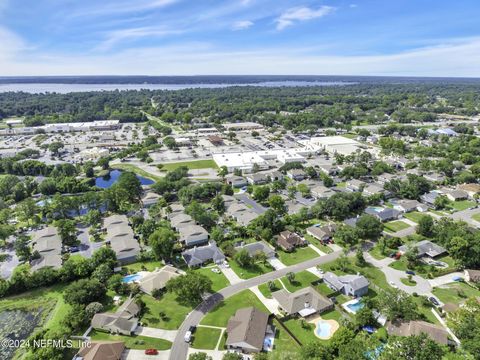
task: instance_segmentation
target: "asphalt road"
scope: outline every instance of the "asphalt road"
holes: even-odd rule
[[[235,194],[235,197],[246,205],[251,207],[253,211],[260,215],[264,213],[267,209],[265,208],[254,200],[247,194],[246,193],[242,193],[240,194]]]
[[[326,255],[319,257],[294,265],[249,279],[227,287],[214,294],[209,297],[188,314],[186,318],[180,327],[172,346],[169,359],[176,360],[187,359],[189,345],[184,340],[184,335],[191,326],[197,326],[205,315],[219,303],[223,300],[232,296],[242,291],[261,284],[270,281],[283,277],[289,272],[297,273],[312,267],[330,262],[334,260],[342,254],[340,250]]]

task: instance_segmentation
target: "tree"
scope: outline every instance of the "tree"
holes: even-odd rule
[[[440,210],[444,209],[448,206],[449,202],[447,197],[443,195],[439,195],[435,198],[434,202],[434,206],[436,210]]]
[[[402,319],[408,321],[417,319],[419,316],[417,309],[418,309],[417,303],[415,301],[412,296],[409,295],[403,291],[398,289],[390,289],[384,292],[378,304],[382,313],[386,315],[389,320],[393,321],[397,319]]]
[[[337,262],[339,269],[344,272],[347,270],[350,265],[350,261],[348,257],[344,254],[342,254],[342,255],[338,257]]]
[[[225,204],[223,199],[221,195],[217,195],[217,196],[213,198],[211,204],[213,209],[217,211],[219,214],[223,214],[225,211]]]
[[[356,245],[358,243],[359,237],[356,229],[350,226],[346,225],[341,225],[337,230],[335,233],[335,240],[342,244],[342,245],[351,247]]]
[[[415,246],[409,246],[407,250],[404,255],[407,260],[408,266],[409,268],[413,268],[416,266],[418,259],[418,248]]]
[[[77,234],[77,230],[76,226],[75,221],[66,219],[59,219],[61,220],[57,220],[55,224],[58,230],[58,232],[61,238],[64,245],[75,245],[78,243]]]
[[[99,267],[102,264],[106,264],[112,269],[116,266],[117,262],[116,254],[115,251],[110,248],[106,247],[101,247],[93,253],[91,260],[92,267],[95,268]]]
[[[188,360],[212,360],[212,357],[207,355],[205,352],[197,352],[189,355]]]
[[[31,249],[29,245],[30,240],[27,236],[23,235],[19,235],[21,236],[18,236],[14,244],[14,246],[15,252],[20,261],[27,261],[30,259],[31,255]]]
[[[380,360],[403,359],[425,360],[434,359],[442,359],[446,351],[439,344],[433,341],[427,334],[423,333],[419,335],[413,335],[405,337],[393,337],[389,339],[388,344],[390,346],[385,346],[378,359]]]
[[[177,144],[174,138],[169,136],[168,136],[163,139],[163,143],[167,148],[171,150],[177,148]]]
[[[199,303],[202,299],[203,295],[208,292],[212,292],[212,281],[206,276],[202,274],[193,272],[188,272],[186,275],[173,278],[168,281],[166,285],[167,291],[175,293],[178,297],[180,299],[186,303],[191,305],[195,305]]]
[[[293,283],[295,280],[295,273],[291,272],[288,272],[286,275],[287,278],[290,283]]]
[[[222,360],[244,360],[243,355],[240,354],[235,352],[228,352],[223,355]]]
[[[246,249],[241,249],[235,254],[234,259],[238,264],[240,266],[244,268],[252,267],[253,263],[253,258],[251,257]]]
[[[269,205],[276,213],[280,215],[284,215],[286,212],[286,207],[284,199],[279,195],[271,195],[268,201]]]
[[[161,227],[153,232],[148,238],[148,242],[151,247],[153,252],[157,259],[161,259],[166,260],[170,259],[174,246],[176,239],[176,234],[171,230],[167,228]]]
[[[434,222],[433,218],[429,215],[425,215],[420,218],[420,219],[418,223],[417,229],[416,229],[419,234],[426,237],[430,237],[433,236],[434,228]]]
[[[113,275],[113,271],[109,265],[107,264],[102,264],[97,267],[93,270],[92,277],[98,279],[101,283],[106,284],[111,276]]]
[[[60,149],[64,148],[64,144],[61,142],[53,142],[48,145],[49,152],[50,150],[52,154],[57,155],[58,155]]]
[[[104,170],[108,170],[110,168],[109,163],[109,157],[101,157],[97,162],[97,166],[99,166]]]
[[[217,173],[222,179],[226,177],[228,174],[228,168],[225,166],[223,166],[218,169]]]
[[[371,309],[366,306],[363,306],[355,315],[355,321],[358,327],[369,326],[375,326],[377,323],[374,315]]]
[[[260,202],[265,201],[268,197],[270,192],[270,188],[267,186],[259,186],[254,189],[253,196],[255,199],[256,200]]]
[[[34,200],[31,198],[29,198],[19,204],[16,208],[16,212],[20,221],[25,221],[29,224],[31,224],[33,219],[33,223],[36,223],[38,220],[39,208],[36,204]]]
[[[132,172],[124,171],[119,176],[117,181],[116,186],[124,189],[129,194],[131,199],[139,200],[141,196],[142,192],[142,186],[140,181],[136,175]]]
[[[357,233],[362,239],[376,240],[380,237],[383,231],[383,224],[380,220],[373,216],[368,214],[363,214],[358,220],[356,224]]]
[[[69,285],[64,291],[64,299],[66,303],[71,304],[81,304],[86,305],[89,303],[102,300],[106,294],[106,288],[99,280],[95,279],[81,279]]]
[[[88,317],[91,318],[97,313],[103,311],[103,306],[101,303],[97,302],[93,302],[89,304],[88,304],[85,309],[86,312]]]

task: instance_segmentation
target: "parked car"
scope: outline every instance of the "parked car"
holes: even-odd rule
[[[189,327],[189,330],[192,334],[195,333],[196,329],[196,326],[193,326],[193,325]]]
[[[231,267],[230,266],[226,260],[224,260],[223,263],[223,265],[227,268]]]
[[[145,351],[145,355],[158,355],[158,350],[156,349],[146,349]]]
[[[212,268],[211,271],[217,274],[221,273],[219,272],[221,271],[217,268]]]
[[[435,297],[431,296],[433,297],[429,297],[428,300],[433,304],[436,306],[439,306],[440,304],[438,300]]]
[[[389,282],[390,286],[392,286],[393,288],[397,288],[397,285],[392,281]]]
[[[72,246],[71,248],[70,246],[69,252],[72,253],[78,252],[80,250],[78,246]]]
[[[190,330],[186,332],[184,336],[184,341],[188,343],[192,340],[192,333]]]
[[[406,270],[406,274],[414,276],[415,274],[415,272],[411,270]]]

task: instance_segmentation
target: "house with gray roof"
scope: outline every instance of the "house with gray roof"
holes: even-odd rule
[[[36,231],[33,237],[33,250],[39,253],[40,257],[37,259],[31,261],[31,270],[34,272],[42,268],[49,267],[56,269],[61,268],[62,264],[62,241],[56,227],[52,226],[45,227],[46,228]]]
[[[227,176],[226,179],[227,184],[228,184],[235,188],[240,188],[248,185],[248,184],[247,180],[243,177],[242,176],[230,175],[231,176]]]
[[[242,250],[246,250],[251,257],[255,256],[258,252],[264,253],[267,258],[270,258],[275,257],[276,253],[274,249],[264,241],[257,241],[257,242],[245,244],[242,244],[234,248],[238,251]]]
[[[148,207],[152,206],[156,204],[160,197],[161,196],[152,191],[146,191],[143,195],[141,199],[141,201],[144,207]]]
[[[262,351],[265,337],[269,331],[268,321],[269,315],[253,307],[249,307],[237,310],[234,316],[231,317],[228,322],[226,331],[227,335],[227,339],[225,344],[228,349],[235,350],[245,353],[257,353]]]
[[[437,197],[442,195],[438,190],[434,190],[420,196],[421,201],[430,206],[433,206]]]
[[[332,289],[340,292],[346,295],[355,297],[359,297],[368,294],[369,281],[365,276],[361,275],[347,275],[339,276],[331,272],[324,273],[323,281]]]
[[[385,194],[387,193],[383,186],[376,184],[367,184],[363,189],[363,195],[370,196],[380,194]]]
[[[280,307],[288,314],[298,314],[303,317],[306,317],[316,313],[321,313],[333,309],[334,307],[332,300],[318,293],[313,287],[310,286],[306,288],[301,289],[293,293],[291,293],[284,289],[279,290],[272,293],[272,297],[278,302]]]
[[[287,175],[290,179],[298,181],[305,179],[306,175],[305,171],[302,169],[292,169],[287,171]]]
[[[184,273],[174,267],[166,265],[162,268],[149,273],[141,277],[138,281],[139,286],[142,291],[150,295],[156,290],[161,290],[165,288],[167,282],[171,279],[182,275]]]
[[[231,217],[241,225],[246,226],[252,221],[258,217],[258,214],[246,206],[245,204],[237,202],[238,203],[234,203],[226,209],[226,214]]]
[[[386,208],[380,207],[367,207],[364,212],[367,214],[374,216],[378,219],[383,222],[398,219],[401,214],[401,212],[395,209],[384,207]]]
[[[92,328],[106,331],[113,334],[132,335],[138,326],[138,319],[137,317],[140,311],[140,307],[133,298],[129,298],[121,305],[115,313],[98,313],[93,316],[91,323]]]
[[[312,226],[307,228],[306,230],[307,234],[308,234],[322,242],[325,242],[333,238],[334,233],[336,230],[336,225],[334,224],[326,224],[328,225],[320,226]]]
[[[449,200],[452,201],[457,201],[464,200],[468,198],[468,193],[465,191],[456,189],[450,190],[452,189],[447,189],[449,190],[444,191],[444,193]]]
[[[170,218],[170,223],[172,228],[177,231],[182,227],[183,227],[196,224],[195,223],[195,222],[191,216],[182,212],[181,212]]]
[[[215,242],[211,241],[208,245],[195,247],[182,252],[182,256],[184,260],[189,267],[193,267],[200,266],[205,263],[211,261],[216,264],[220,264],[225,260],[225,256],[221,250],[217,247]]]
[[[315,186],[311,189],[311,194],[317,199],[326,199],[334,195],[337,192],[332,189],[320,184]]]
[[[184,244],[188,247],[207,243],[209,239],[209,234],[202,226],[194,224],[187,224],[189,225],[181,226],[178,230],[180,236],[179,241]]]
[[[448,336],[448,332],[441,326],[432,324],[424,321],[414,320],[409,322],[403,321],[387,322],[385,327],[389,335],[400,336],[409,336],[425,334],[431,339],[439,344],[444,345],[449,344]]]
[[[418,252],[418,257],[422,257],[427,256],[431,258],[435,258],[436,257],[444,254],[447,252],[445,248],[432,242],[428,240],[423,240],[412,245],[417,248]],[[408,245],[403,245],[399,247],[399,250],[402,254],[408,251],[409,247]]]
[[[183,205],[179,203],[173,203],[162,209],[164,218],[169,220],[179,214],[183,213],[185,209]]]
[[[268,174],[266,173],[254,173],[246,175],[246,179],[249,184],[254,185],[266,184],[266,183],[270,182],[270,178]]]
[[[346,182],[346,189],[353,192],[360,192],[366,185],[366,183],[362,181],[355,179],[351,179]]]
[[[423,204],[416,200],[399,200],[394,204],[393,208],[401,212],[406,213],[413,211],[421,211],[421,212],[425,211],[425,208]]]
[[[106,230],[106,241],[115,252],[118,260],[121,264],[129,263],[135,261],[140,251],[140,247],[137,240],[134,237],[133,231],[128,222],[128,218],[124,215],[113,215],[104,219],[104,227]]]

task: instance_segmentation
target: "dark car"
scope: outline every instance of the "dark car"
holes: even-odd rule
[[[415,274],[415,272],[411,270],[406,270],[406,274],[414,276]]]
[[[191,326],[190,325],[189,330],[192,334],[195,333],[196,329],[196,326]]]
[[[72,246],[71,248],[70,246],[69,252],[72,253],[78,252],[80,250],[78,246]]]
[[[438,300],[434,297],[430,297],[428,298],[430,302],[436,306],[439,306],[440,304]]]

